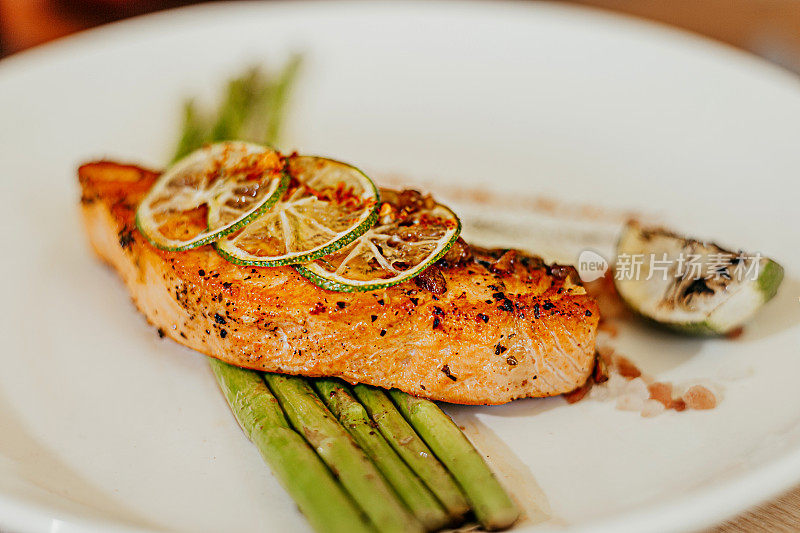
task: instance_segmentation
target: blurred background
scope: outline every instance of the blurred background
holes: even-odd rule
[[[602,8],[662,22],[708,36],[754,53],[800,74],[800,0],[562,0]],[[68,34],[105,23],[146,13],[194,3],[199,0],[0,0],[0,58]]]

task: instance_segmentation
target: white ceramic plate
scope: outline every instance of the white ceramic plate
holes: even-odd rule
[[[634,325],[623,329],[616,345],[647,370],[675,382],[708,378],[725,389],[721,407],[710,412],[673,413],[647,420],[604,403],[585,401],[569,407],[562,399],[518,401],[503,407],[450,409],[490,456],[515,494],[549,508],[550,520],[521,524],[521,531],[661,531],[697,528],[721,519],[800,481],[799,249],[800,85],[795,77],[744,54],[680,32],[598,12],[551,4],[460,3],[250,3],[205,6],[160,14],[102,28],[0,62],[0,221],[3,231],[0,399],[0,527],[13,531],[85,532],[135,529],[181,531],[307,530],[307,525],[233,420],[202,357],[160,338],[134,308],[117,276],[94,259],[79,225],[75,168],[80,162],[105,157],[160,166],[173,148],[182,96],[213,93],[223,79],[253,61],[276,65],[290,50],[305,50],[309,59],[291,112],[289,145],[312,153],[331,154],[377,173],[412,176],[440,189],[475,185],[517,195],[544,195],[572,203],[638,209],[699,235],[774,256],[788,268],[783,290],[737,341],[682,339]],[[496,235],[556,257],[581,247],[580,234],[608,245],[614,228],[591,224],[565,232],[567,221],[538,221],[514,235]],[[457,201],[474,239],[487,237],[479,210]],[[510,228],[523,214],[502,214]]]

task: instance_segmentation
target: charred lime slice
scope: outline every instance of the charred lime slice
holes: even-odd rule
[[[617,260],[614,279],[619,296],[637,313],[659,324],[686,333],[702,335],[726,334],[741,326],[775,295],[783,278],[783,268],[776,262],[758,253],[732,252],[712,243],[684,237],[664,229],[643,227],[635,222],[628,222],[617,245]]]
[[[273,150],[258,145],[240,142],[225,142],[206,146],[186,156],[162,174],[138,207],[136,221],[138,228],[151,244],[161,249],[172,251],[188,250],[214,241],[244,225],[277,201],[287,187],[289,179],[284,170],[284,158]]]
[[[377,189],[370,179],[355,167],[325,158],[309,156],[292,156],[286,161],[291,182],[282,199],[261,214],[240,231],[227,235],[215,243],[216,250],[229,261],[240,265],[275,266],[309,262],[336,251],[366,232],[376,221],[379,198]]]
[[[449,208],[413,191],[396,192],[383,190],[380,195],[384,201],[380,207],[377,224],[351,243],[333,253],[306,264],[294,266],[300,274],[324,289],[345,292],[377,290],[401,283],[416,276],[444,255],[456,240],[461,230],[460,220]]]

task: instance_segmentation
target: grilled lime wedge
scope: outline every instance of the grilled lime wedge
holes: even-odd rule
[[[379,202],[378,190],[370,179],[356,168],[341,162],[315,156],[292,156],[286,161],[291,183],[280,201],[251,221],[239,231],[226,236],[214,243],[216,250],[229,261],[237,264],[267,267],[309,262],[336,251],[366,232],[376,221]]]
[[[626,226],[618,242],[615,286],[621,298],[638,314],[658,324],[685,333],[699,335],[720,335],[728,333],[743,325],[768,301],[775,295],[783,278],[783,268],[776,262],[760,255],[726,250],[712,243],[684,237],[661,228],[648,228],[631,221]]]
[[[150,243],[161,249],[172,251],[188,250],[214,241],[243,226],[278,200],[288,185],[289,178],[284,169],[284,158],[274,150],[254,144],[239,142],[225,142],[205,146],[183,158],[161,175],[139,206],[136,216],[137,227]]]
[[[411,202],[398,197],[395,201],[381,203],[377,224],[351,243],[333,253],[306,264],[295,266],[299,273],[320,287],[328,290],[347,292],[377,290],[401,283],[416,276],[443,256],[457,239],[461,229],[460,219],[447,207],[435,202],[429,197],[424,198],[417,194]],[[388,191],[381,191],[384,199],[398,194]]]

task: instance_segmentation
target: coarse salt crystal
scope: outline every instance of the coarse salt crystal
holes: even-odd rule
[[[704,386],[700,385],[694,385],[688,389],[686,393],[681,398],[686,402],[686,406],[691,409],[701,410],[712,409],[716,406],[717,400],[713,392]]]
[[[614,359],[616,369],[624,378],[632,379],[640,377],[642,373],[634,363],[624,356],[616,355]]]
[[[660,401],[649,399],[644,402],[644,406],[641,411],[641,417],[652,417],[657,416],[663,413],[666,409],[664,405]]]
[[[649,397],[649,392],[647,384],[643,379],[639,377],[629,381],[625,387],[625,393],[629,394],[633,394],[645,400]]]
[[[619,396],[616,403],[616,408],[620,410],[631,411],[640,411],[644,408],[645,399],[638,395],[626,393]]]
[[[617,397],[627,386],[627,380],[618,374],[612,373],[608,381],[604,384],[608,389],[612,397]]]
[[[671,405],[673,398],[672,383],[656,382],[649,385],[650,399],[661,402],[665,407],[669,407]]]

